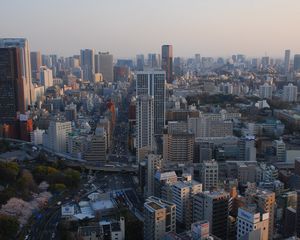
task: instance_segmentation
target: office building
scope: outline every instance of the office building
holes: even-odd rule
[[[151,70],[153,71],[147,71],[137,72],[136,87],[136,96],[147,95],[153,97],[154,111],[154,135],[162,135],[165,124],[165,108],[166,110],[165,101],[166,97],[165,78],[165,73],[162,71],[157,71]]]
[[[140,54],[136,56],[136,70],[139,71],[143,71],[144,69],[145,62],[144,55],[142,54]]]
[[[275,208],[275,203],[276,205],[275,198],[275,193],[271,191],[263,189],[248,187],[245,194],[247,204],[256,204],[258,211],[262,213],[269,213],[269,233],[268,235],[270,240],[273,239],[274,230]]]
[[[175,172],[176,171],[163,172],[165,171],[160,170],[155,173],[154,182],[154,195],[165,200],[172,201],[172,185],[173,185],[177,182],[178,178]]]
[[[259,87],[259,97],[263,99],[272,99],[272,97],[273,87],[267,83],[265,83]]]
[[[255,136],[243,136],[245,137],[241,137],[238,142],[239,154],[239,160],[242,161],[256,161],[256,153],[255,140]]]
[[[108,52],[99,52],[99,53],[95,55],[95,72],[97,73],[101,73],[103,77],[104,81],[109,82],[113,82],[114,78],[113,61],[113,55]]]
[[[284,69],[285,73],[288,73],[290,70],[290,59],[291,51],[289,50],[285,50],[284,63]]]
[[[156,172],[160,170],[162,165],[162,159],[160,155],[150,154],[148,154],[146,158],[146,190],[145,192],[147,197],[154,195],[154,184]]]
[[[229,212],[230,201],[230,197],[229,193],[225,192],[218,191],[216,192],[203,192],[195,195],[193,204],[194,222],[198,221],[207,220],[209,223],[210,229],[210,233],[222,239],[227,239],[227,223]]]
[[[160,54],[150,53],[148,55],[148,67],[154,69],[159,69],[161,65],[161,63]]]
[[[77,118],[77,105],[72,103],[68,105],[65,108],[65,116],[67,121],[75,121]]]
[[[32,84],[31,69],[30,53],[29,44],[27,40],[28,39],[20,38],[0,38],[0,48],[17,48],[18,54],[18,61],[12,59],[15,59],[14,58],[9,57],[10,61],[10,65],[13,60],[15,65],[14,66],[15,68],[17,63],[19,66],[18,75],[19,73],[21,77],[20,81],[23,82],[19,85],[22,85],[21,90],[22,88],[21,93],[22,101],[24,101],[24,106],[26,106],[26,108],[32,104],[34,99],[34,92]]]
[[[172,202],[177,205],[176,206],[176,220],[187,228],[189,228],[191,225],[193,221],[193,199],[195,195],[202,192],[202,184],[196,181],[192,180],[192,179],[191,175],[183,175],[183,180],[179,181],[178,181],[172,185]]]
[[[201,163],[200,171],[200,175],[201,181],[203,185],[203,190],[206,191],[210,191],[217,190],[218,186],[218,163],[214,160],[210,160],[212,161],[205,161]]]
[[[171,232],[176,232],[176,205],[170,202],[154,197],[150,197],[145,200],[144,206],[144,240],[161,240],[166,233]]]
[[[41,52],[37,51],[38,52],[32,52],[30,53],[31,65],[32,79],[39,80],[40,78],[40,68],[42,65],[42,61]]]
[[[288,102],[296,102],[297,100],[298,89],[296,85],[295,87],[292,83],[287,84],[289,85],[283,87],[283,91],[282,100]]]
[[[193,162],[194,154],[194,143],[195,139],[194,134],[186,133],[176,133],[170,134],[168,133],[163,135],[163,152],[164,160],[170,163],[191,163]]]
[[[80,65],[83,71],[83,80],[86,80],[92,82],[94,79],[95,67],[95,63],[94,50],[92,49],[82,49],[84,50],[80,50]]]
[[[29,101],[30,91],[24,84],[22,77],[21,64],[21,59],[20,49],[16,48],[0,48],[0,97],[0,110],[1,114],[0,117],[1,123],[12,123],[16,120],[17,116],[17,112],[24,113],[27,111]]]
[[[154,145],[153,141],[154,137],[154,98],[148,95],[141,95],[137,97],[136,103],[137,131],[137,141],[136,145],[137,153],[137,157],[138,161],[144,160],[143,159],[147,153],[153,151]]]
[[[294,71],[296,72],[300,71],[300,54],[295,54],[294,57]]]
[[[283,162],[285,161],[286,153],[286,145],[283,141],[282,139],[278,140],[274,140],[272,143],[277,161]]]
[[[67,151],[67,137],[69,133],[71,133],[72,130],[71,126],[71,122],[67,121],[68,122],[57,120],[51,120],[48,129],[43,135],[43,145],[49,149],[55,152],[60,153],[66,153]]]
[[[53,86],[53,77],[52,70],[44,66],[43,65],[40,69],[40,81],[41,85],[43,85],[45,89],[45,92],[49,87]]]
[[[84,160],[88,161],[91,165],[92,164],[106,163],[106,152],[107,148],[106,143],[106,133],[103,127],[97,127],[95,131],[95,134],[89,139],[88,140],[88,149],[85,153],[84,156]]]
[[[166,79],[167,83],[172,83],[173,79],[173,46],[171,45],[163,45],[162,48],[162,60],[161,65],[162,69],[166,72]]]
[[[269,213],[261,213],[256,209],[256,205],[248,205],[250,206],[243,207],[238,209],[237,226],[237,240],[248,240],[253,239],[264,240],[268,240],[269,228]]]
[[[192,224],[191,227],[192,240],[204,240],[209,239],[210,234],[209,233],[209,222],[206,220],[201,220],[203,221],[199,221]]]

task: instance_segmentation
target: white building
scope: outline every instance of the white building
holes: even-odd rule
[[[287,84],[289,85],[283,87],[283,91],[282,100],[288,102],[296,102],[297,100],[298,89],[296,85],[295,87],[292,83]]]
[[[158,71],[150,70],[148,71],[143,71],[137,72],[136,85],[136,96],[147,95],[152,96],[154,101],[154,134],[162,134],[165,126],[165,117],[166,105],[165,101],[166,97],[166,89],[165,85],[166,79],[166,75],[164,71]]]
[[[33,143],[35,145],[39,145],[43,144],[43,135],[45,132],[45,130],[42,130],[38,128],[37,129],[30,133],[31,143]]]
[[[282,139],[278,140],[274,140],[272,143],[272,145],[275,151],[275,156],[276,154],[277,161],[285,161],[286,155],[286,145],[283,141]]]
[[[264,84],[259,87],[259,94],[260,98],[267,99],[272,99],[272,95],[273,87],[267,83]]]
[[[148,154],[147,159],[147,169],[146,188],[146,193],[148,197],[153,195],[154,193],[154,180],[156,171],[160,169],[161,168],[162,160],[161,156],[159,155],[152,154]]]
[[[43,85],[45,89],[45,90],[49,87],[53,86],[53,77],[52,70],[46,67],[47,66],[43,66],[41,67],[40,68],[40,79],[41,85]]]
[[[257,239],[258,240],[268,240],[269,222],[269,213],[265,213],[261,214],[260,212],[256,210],[256,205],[252,206],[241,208],[238,209],[237,225],[237,240]]]
[[[71,122],[67,122],[56,120],[55,121],[51,120],[48,129],[43,135],[43,145],[48,148],[54,151],[55,152],[62,153],[66,153],[67,151],[67,138],[68,134],[72,132]]]
[[[154,98],[148,95],[141,95],[137,97],[136,106],[137,131],[137,157],[138,161],[141,161],[149,151],[152,151],[154,147],[153,143],[154,139]]]
[[[184,180],[180,181],[178,181],[172,185],[172,202],[177,205],[176,206],[176,217],[177,221],[183,224],[187,227],[189,227],[193,221],[193,196],[201,192],[202,192],[202,184],[196,181],[192,180],[192,179],[191,175],[183,176]]]
[[[239,160],[242,161],[256,161],[256,153],[255,140],[255,136],[247,136],[240,138],[240,139],[238,143],[239,151]]]

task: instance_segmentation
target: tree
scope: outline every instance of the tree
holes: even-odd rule
[[[17,232],[19,228],[19,223],[17,219],[17,218],[5,215],[1,214],[3,215],[0,215],[0,239],[13,239]]]
[[[65,179],[65,183],[70,187],[77,187],[79,185],[80,181],[80,172],[79,172],[76,170],[70,169],[70,168],[64,171]]]

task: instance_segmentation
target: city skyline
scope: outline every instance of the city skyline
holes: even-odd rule
[[[169,44],[174,46],[174,56],[189,57],[198,52],[203,56],[221,57],[228,57],[236,53],[241,53],[251,57],[268,55],[274,57],[282,57],[285,49],[291,49],[291,54],[300,53],[300,47],[297,43],[300,37],[300,32],[293,30],[300,19],[300,3],[295,0],[287,2],[276,0],[265,0],[261,1],[255,0],[250,2],[233,0],[227,1],[196,1],[192,0],[188,3],[179,0],[171,1],[167,0],[162,2],[156,0],[151,2],[131,0],[125,2],[121,1],[99,1],[91,0],[87,2],[73,1],[52,1],[42,2],[31,0],[25,2],[17,0],[13,2],[7,2],[2,6],[3,12],[0,17],[0,26],[1,32],[0,37],[23,37],[28,39],[31,44],[31,51],[40,51],[46,54],[54,53],[64,56],[69,56],[78,53],[80,49],[90,48],[102,51],[109,51],[117,58],[133,57],[140,53],[159,53],[161,45]]]

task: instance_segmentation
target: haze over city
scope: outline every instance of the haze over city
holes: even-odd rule
[[[299,40],[300,33],[297,29],[297,25],[300,21],[300,2],[296,0],[253,0],[249,1],[243,0],[191,0],[187,1],[179,0],[154,0],[150,1],[140,0],[90,0],[86,1],[72,0],[57,0],[49,1],[27,0],[17,0],[13,1],[1,0],[0,37],[25,37],[30,41],[31,50],[41,50],[45,53],[56,53],[63,56],[73,55],[83,48],[92,48],[111,52],[117,57],[132,57],[139,53],[156,52],[160,51],[159,46],[165,43],[172,44],[174,48],[174,55],[188,57],[199,51],[204,56],[230,56],[234,53],[242,53],[248,56],[260,56],[267,55],[275,57],[282,56],[283,50],[288,48],[295,52],[300,52]]]

